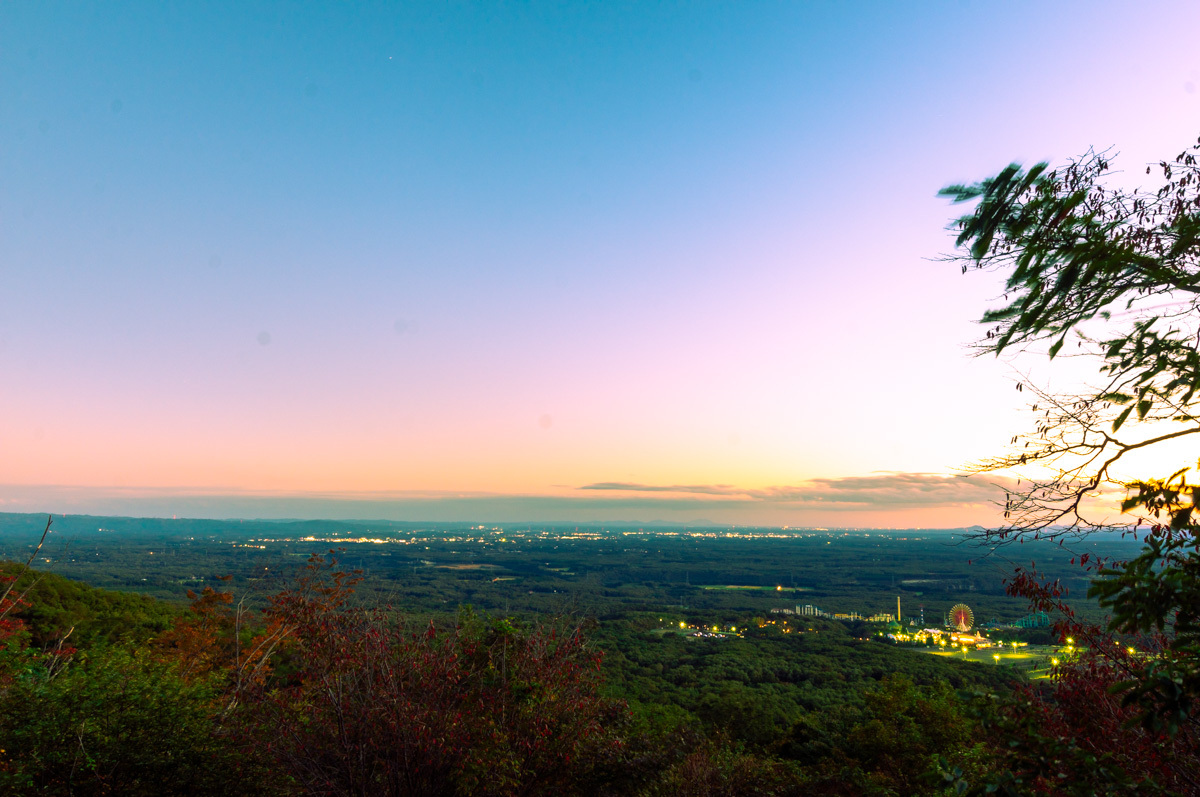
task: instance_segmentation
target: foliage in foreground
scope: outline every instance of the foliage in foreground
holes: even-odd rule
[[[269,794],[268,779],[255,777],[252,758],[215,722],[212,708],[221,691],[212,678],[190,684],[179,677],[172,664],[154,661],[150,656],[117,648],[98,651],[51,678],[43,667],[24,674],[0,694],[0,735],[4,746],[0,756],[0,793],[157,795],[162,794]]]

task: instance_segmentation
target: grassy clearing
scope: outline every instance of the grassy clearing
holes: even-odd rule
[[[798,587],[789,587],[781,589],[777,586],[739,585],[706,585],[701,588],[708,590],[733,590],[764,591],[777,592],[783,595],[794,593],[812,591],[808,588]]]
[[[1047,678],[1051,663],[1051,659],[1060,653],[1054,646],[1031,646],[1014,650],[1010,648],[958,649],[925,649],[929,654],[942,657],[975,662],[987,665],[1003,665],[1016,667],[1025,671],[1033,678]]]

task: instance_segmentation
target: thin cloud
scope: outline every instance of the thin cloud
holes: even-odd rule
[[[925,473],[883,473],[859,477],[825,478],[811,479],[797,485],[775,486],[762,489],[739,488],[728,485],[653,485],[623,482],[602,482],[581,486],[582,490],[712,496],[716,499],[831,507],[841,505],[878,508],[924,506],[949,506],[991,503],[1003,496],[1004,486],[981,478]]]
[[[601,482],[583,486],[577,489],[585,490],[608,491],[641,492],[678,493],[735,496],[745,495],[747,491],[728,485],[650,485],[621,482]]]

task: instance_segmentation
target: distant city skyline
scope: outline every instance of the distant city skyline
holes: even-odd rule
[[[1012,161],[1031,163],[1114,146],[1124,177],[1136,184],[1146,164],[1175,154],[1200,134],[1200,63],[1187,47],[1162,46],[1162,21],[1184,30],[1200,21],[1194,3],[928,3],[906,7],[879,2],[839,5],[595,4],[464,6],[29,3],[0,5],[0,275],[0,510],[229,517],[319,517],[499,521],[625,520],[845,527],[954,527],[995,522],[1004,479],[954,476],[1027,428],[1015,373],[1069,388],[1087,370],[970,356],[979,315],[1000,289],[995,275],[963,275],[937,258],[952,247],[942,185],[985,178]]]

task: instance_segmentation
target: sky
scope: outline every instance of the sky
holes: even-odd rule
[[[400,3],[0,3],[0,510],[223,517],[302,517],[504,521],[659,521],[851,527],[958,526],[995,521],[995,485],[956,475],[1028,427],[1016,372],[1059,386],[1082,377],[1057,364],[971,357],[977,319],[998,293],[997,280],[937,260],[953,248],[941,186],[984,178],[1011,162],[1060,161],[1092,147],[1113,147],[1130,176],[1184,148],[1200,131],[1200,56],[1163,31],[1197,28],[1200,6],[1192,3]]]

